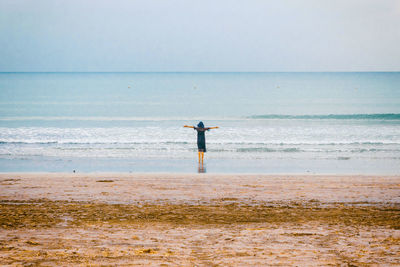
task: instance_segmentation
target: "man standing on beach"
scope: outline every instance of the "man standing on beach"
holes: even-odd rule
[[[216,129],[220,127],[204,127],[204,125],[202,121],[200,121],[197,126],[198,127],[185,125],[184,127],[188,128],[192,128],[197,131],[197,142],[198,150],[199,164],[201,163],[203,166],[204,158],[204,154],[206,151],[205,131],[207,131],[211,129]]]

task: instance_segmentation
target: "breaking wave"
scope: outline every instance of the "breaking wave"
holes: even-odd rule
[[[276,114],[260,115],[256,115],[250,116],[247,118],[254,119],[324,119],[347,120],[400,120],[400,114],[394,113],[384,113],[382,114],[340,114],[318,115],[284,115]]]

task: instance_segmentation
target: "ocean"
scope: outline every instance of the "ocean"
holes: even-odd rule
[[[226,173],[305,173],[400,174],[400,72],[381,73],[0,73],[0,172],[189,172]],[[204,168],[199,168],[197,161],[196,132],[182,125],[195,125],[202,120],[206,126],[220,126],[206,133],[207,149]]]

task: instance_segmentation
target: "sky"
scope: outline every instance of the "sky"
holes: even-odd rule
[[[400,0],[234,0],[205,0],[199,1],[177,0],[20,0],[0,0],[0,72],[115,72],[119,71],[134,72],[158,71],[163,72],[194,72],[309,71],[400,71]]]

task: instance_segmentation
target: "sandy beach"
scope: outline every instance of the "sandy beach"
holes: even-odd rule
[[[90,266],[110,265],[175,266],[239,266],[248,265],[297,266],[312,265],[335,266],[363,266],[378,265],[395,266],[400,264],[400,176],[334,175],[257,175],[163,174],[94,173],[90,174],[42,173],[2,173],[0,177],[0,199],[1,203],[0,222],[0,261],[2,265],[16,266],[20,265],[67,266],[77,265]]]
[[[188,1],[126,0],[104,1],[0,0],[0,267],[35,266],[229,266],[332,266],[351,267],[374,266],[400,266],[400,0],[376,1],[349,0],[345,1]]]

